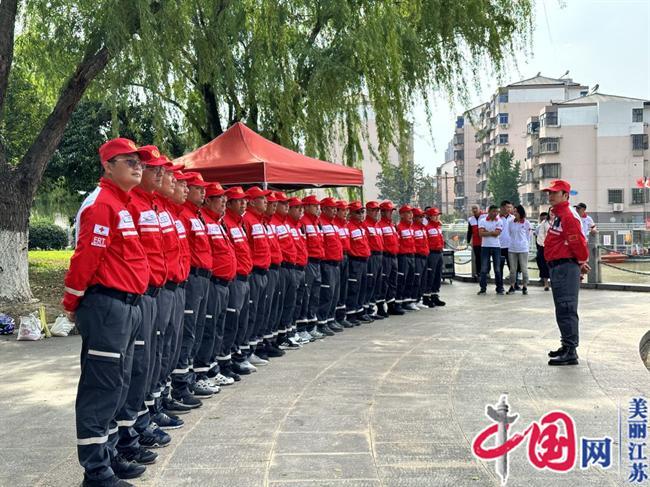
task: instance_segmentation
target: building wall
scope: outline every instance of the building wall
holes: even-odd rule
[[[436,181],[441,202],[440,209],[443,214],[454,214],[454,202],[456,195],[454,188],[454,177],[455,163],[453,160],[446,162],[437,168],[436,177]]]

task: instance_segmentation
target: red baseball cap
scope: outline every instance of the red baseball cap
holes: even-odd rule
[[[355,212],[363,209],[363,206],[361,202],[359,201],[354,201],[350,203],[348,207],[350,211]]]
[[[564,180],[559,179],[555,180],[552,180],[549,187],[542,189],[542,191],[546,192],[550,192],[563,191],[569,193],[571,189],[570,184]]]
[[[225,194],[229,200],[232,200],[243,199],[247,198],[247,194],[244,192],[242,187],[240,186],[236,186],[229,188],[225,193]]]
[[[256,199],[262,197],[266,197],[272,193],[272,191],[268,190],[263,190],[257,186],[253,186],[247,190],[246,193],[247,198],[250,200]]]
[[[211,183],[207,182],[204,181],[202,176],[200,173],[196,172],[187,172],[184,174],[191,176],[187,181],[188,186],[196,186],[205,188],[209,186]]]
[[[382,202],[379,206],[380,209],[383,210],[394,210],[395,208],[394,204],[389,200]]]
[[[410,205],[406,204],[399,209],[399,213],[412,212],[413,210],[413,209]]]
[[[302,199],[302,204],[305,205],[319,205],[320,203],[318,199],[315,195],[308,195]]]
[[[320,201],[320,206],[323,207],[337,208],[337,203],[335,199],[331,197],[326,197]]]
[[[378,202],[374,201],[368,201],[365,206],[367,207],[365,208],[369,210],[372,209],[380,209],[380,206]]]
[[[146,161],[147,166],[155,167],[167,165],[169,161],[166,156],[162,155],[156,145],[146,145],[139,148],[142,150],[147,150],[151,154],[152,158]]]
[[[274,192],[272,190],[267,197],[267,200],[269,203],[276,202],[278,201],[276,196]]]
[[[303,203],[301,199],[296,197],[293,197],[288,200],[289,207],[303,206]]]
[[[425,215],[424,211],[417,207],[416,207],[412,209],[413,215],[413,216],[417,217],[421,217]]]
[[[101,162],[105,162],[119,155],[133,154],[133,153],[137,154],[144,163],[161,156],[156,147],[156,155],[153,154],[151,150],[144,147],[138,148],[135,143],[129,139],[123,138],[116,138],[107,141],[99,147],[99,154]],[[148,146],[152,148],[156,146]]]
[[[205,193],[206,198],[209,197],[221,196],[225,194],[226,192],[220,184],[220,183],[216,182],[214,183],[210,183],[208,187],[207,185],[206,191],[206,195]]]
[[[183,173],[179,171],[175,171],[174,174],[175,179],[179,181],[186,181],[192,179],[193,177],[192,173]]]
[[[337,208],[340,209],[347,209],[348,207],[348,203],[344,200],[338,200],[336,203]]]
[[[441,214],[439,209],[435,207],[432,207],[425,211],[428,216],[436,216]]]
[[[162,156],[167,159],[167,163],[165,166],[165,170],[170,171],[179,171],[183,169],[184,169],[185,165],[183,164],[175,164],[166,156]]]
[[[279,191],[276,191],[274,194],[275,198],[277,202],[281,202],[285,203],[289,201],[290,198],[283,192]]]

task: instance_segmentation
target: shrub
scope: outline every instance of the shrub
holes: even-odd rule
[[[55,224],[45,221],[37,221],[33,222],[30,222],[29,233],[29,249],[54,250],[58,250],[65,249],[68,244],[68,239],[66,231]]]

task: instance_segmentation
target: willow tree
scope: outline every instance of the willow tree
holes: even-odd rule
[[[328,157],[334,140],[342,142],[346,163],[353,165],[358,159],[367,116],[376,119],[379,157],[385,161],[391,144],[403,147],[410,128],[409,115],[416,99],[428,106],[429,93],[438,90],[462,101],[479,71],[488,67],[499,74],[512,53],[525,47],[531,33],[532,0],[465,0],[458,2],[439,0],[201,0],[170,1],[166,0],[29,0],[17,16],[19,0],[0,0],[0,116],[8,110],[2,95],[8,85],[12,61],[22,66],[52,112],[35,127],[31,143],[19,158],[9,161],[0,145],[0,298],[24,299],[30,296],[27,278],[26,249],[29,209],[46,164],[60,141],[67,121],[84,94],[113,106],[144,98],[156,112],[159,122],[173,116],[184,124],[191,144],[209,141],[238,120],[280,143],[322,158]],[[20,22],[19,37],[14,41],[16,18]],[[7,128],[0,117],[0,141]]]

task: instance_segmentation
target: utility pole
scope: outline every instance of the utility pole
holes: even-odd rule
[[[449,172],[445,171],[445,177],[444,175],[445,181],[445,212],[448,216],[449,214],[449,207],[448,188],[448,173]]]

